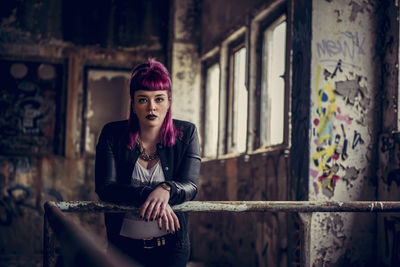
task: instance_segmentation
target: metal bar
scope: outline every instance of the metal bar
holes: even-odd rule
[[[93,266],[97,267],[120,266],[140,266],[122,255],[111,247],[107,253],[101,248],[100,243],[94,235],[82,229],[82,227],[76,224],[61,211],[54,202],[46,202],[44,206],[48,224],[45,228],[51,227],[54,232],[54,236],[59,240],[62,254],[63,266]],[[45,266],[52,266],[54,263],[48,258],[44,259]],[[43,244],[48,246],[50,242],[48,240]],[[48,252],[51,248],[47,247],[43,249]],[[51,256],[46,251],[44,257]],[[47,235],[46,239],[50,237]]]
[[[190,201],[179,205],[174,206],[172,210],[179,212],[267,212],[354,212],[400,212],[400,201],[323,201]],[[138,207],[119,205],[104,202],[88,201],[65,201],[63,202],[53,202],[53,204],[65,212],[117,212],[138,211]]]
[[[55,253],[54,242],[53,233],[48,221],[48,214],[49,213],[45,212],[44,217],[43,234],[44,232],[43,239],[43,266],[46,267],[54,266],[55,264]]]

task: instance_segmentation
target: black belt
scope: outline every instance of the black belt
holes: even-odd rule
[[[176,238],[174,235],[170,234],[162,236],[148,239],[134,239],[128,238],[130,239],[129,242],[134,244],[136,246],[141,247],[145,249],[151,249],[157,247],[161,247],[174,241]]]

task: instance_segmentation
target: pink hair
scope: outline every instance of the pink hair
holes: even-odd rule
[[[169,99],[171,99],[171,81],[169,73],[163,64],[153,59],[149,59],[147,62],[137,65],[133,70],[130,79],[130,91],[131,103],[134,99],[134,95],[137,90],[150,90],[148,91],[167,90]],[[170,107],[163,122],[160,133],[160,140],[163,145],[170,146],[174,145],[177,137],[181,137],[182,133],[176,128],[172,121],[171,108]],[[128,127],[129,131],[127,147],[133,149],[139,136],[140,126],[139,121],[136,115],[133,111],[132,105],[130,105],[130,113]]]

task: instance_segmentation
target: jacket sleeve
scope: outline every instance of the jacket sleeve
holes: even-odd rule
[[[112,148],[117,142],[113,140],[116,136],[112,134],[112,128],[110,125],[106,125],[103,129],[99,138],[99,141],[96,147],[95,174],[95,190],[101,200],[118,204],[135,205],[141,205],[146,199],[153,189],[147,186],[134,187],[127,184],[122,184],[117,182],[117,171],[116,169],[117,165],[115,151],[117,150]]]
[[[183,157],[182,164],[180,168],[179,177],[174,177],[173,181],[168,181],[166,182],[171,188],[169,204],[172,205],[176,205],[184,202],[189,201],[194,199],[198,191],[198,187],[197,186],[200,172],[200,168],[201,162],[199,141],[197,131],[195,126],[193,125],[192,131],[190,133],[188,147],[185,151]]]

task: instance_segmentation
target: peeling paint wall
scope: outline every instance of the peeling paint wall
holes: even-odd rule
[[[381,13],[386,14],[380,18],[378,23],[380,30],[378,34],[381,40],[377,47],[377,52],[383,60],[381,70],[381,79],[384,90],[381,92],[380,97],[382,108],[380,124],[381,130],[379,136],[377,154],[379,163],[377,172],[378,200],[387,200],[400,201],[400,154],[399,115],[398,107],[399,95],[399,70],[398,66],[399,62],[399,10],[398,1],[382,1],[379,7]],[[400,265],[400,253],[399,248],[396,244],[400,244],[400,217],[398,213],[379,214],[377,222],[378,226],[377,242],[378,266],[396,266]]]
[[[240,0],[231,0],[227,1],[221,0],[202,0],[201,40],[200,41],[202,54],[206,53],[212,49],[241,27],[247,24],[249,16],[255,14],[267,6],[269,6],[275,1],[271,0],[248,0],[244,1]]]
[[[243,214],[225,213],[201,213],[192,213],[190,218],[190,234],[192,246],[192,260],[203,262],[211,266],[287,266],[287,213],[247,213]],[[199,194],[195,200],[219,201],[217,200],[240,201],[273,200],[287,200],[287,180],[289,163],[286,155],[279,152],[271,154],[263,153],[252,155],[245,155],[235,158],[229,158],[221,160],[215,160],[202,163]]]
[[[376,54],[377,10],[378,1],[318,1],[313,1],[312,28],[311,100],[310,148],[309,200],[374,200],[376,187],[374,182],[375,174],[371,167],[376,165],[373,154],[376,144],[377,129],[375,124],[379,111],[379,105],[376,98],[380,78],[379,67],[379,59]],[[331,214],[317,213],[312,216],[310,254],[310,263],[314,266],[340,266],[345,263],[361,266],[368,266],[374,262],[375,257],[373,251],[376,232],[375,215],[337,213]]]
[[[184,0],[175,0],[173,6],[173,16],[174,26],[172,30],[173,34],[171,40],[172,51],[171,60],[172,64],[171,69],[172,87],[172,107],[173,117],[177,119],[186,120],[195,123],[201,133],[200,116],[200,64],[198,40],[198,23],[200,14],[199,5],[199,1],[195,0],[186,1]]]
[[[61,78],[62,84],[57,86],[56,90],[62,92],[61,87],[65,88],[62,98],[65,108],[60,115],[63,126],[59,132],[53,132],[58,136],[63,136],[61,143],[64,152],[54,153],[47,151],[43,154],[10,152],[0,148],[0,266],[42,266],[43,205],[46,200],[98,200],[94,190],[94,155],[84,155],[82,134],[87,116],[84,112],[97,112],[92,109],[85,110],[85,68],[89,66],[104,70],[127,69],[149,57],[155,57],[162,62],[166,60],[167,43],[169,19],[169,1],[146,1],[143,8],[132,2],[117,2],[121,5],[106,6],[114,1],[102,1],[93,7],[86,2],[72,1],[8,1],[2,5],[0,13],[0,60],[23,61],[37,63],[48,62],[60,65],[64,74]],[[105,233],[102,215],[88,214],[70,215],[81,221],[86,229],[102,234],[105,243]],[[2,98],[5,94],[5,88],[0,88]],[[6,112],[2,104],[0,112]],[[103,21],[96,23],[96,18]]]
[[[190,233],[192,248],[192,257],[194,261],[204,262],[208,266],[288,266],[287,213],[248,213],[244,214],[222,213],[192,213],[190,219]],[[199,190],[196,200],[227,200],[231,201],[270,200],[288,200],[288,185],[289,159],[283,148],[272,151],[259,152],[252,154],[223,156],[224,159],[209,160],[202,162]],[[233,33],[243,26],[248,26],[250,21],[263,10],[269,8],[270,1],[201,1],[201,30],[200,34],[201,56],[208,52],[216,47],[221,47],[221,53],[226,52],[226,47],[223,43]],[[227,60],[227,54],[220,54],[221,61]],[[226,94],[222,91],[220,96],[225,98]],[[221,68],[228,68],[222,64]],[[225,80],[220,84],[226,84]],[[226,123],[225,119],[220,123]],[[255,76],[255,72],[251,74]]]

